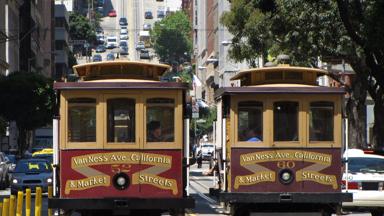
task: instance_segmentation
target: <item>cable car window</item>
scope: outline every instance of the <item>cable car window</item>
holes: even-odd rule
[[[239,102],[238,107],[238,140],[241,141],[254,142],[258,142],[262,141],[262,135],[263,129],[262,125],[263,121],[263,105],[261,102],[249,101]]]
[[[297,102],[293,102],[283,101],[281,102],[275,102],[274,105],[274,141],[298,141],[298,117],[299,103]]]
[[[146,120],[147,128],[147,142],[174,142],[174,114],[175,104],[174,99],[162,98],[153,98],[147,100]]]
[[[68,100],[68,138],[69,142],[96,142],[96,99],[88,98],[76,98]]]
[[[119,99],[111,99],[107,100],[107,125],[107,138],[108,142],[135,142],[135,99],[117,98]]]
[[[309,140],[312,141],[333,141],[333,134],[334,126],[333,121],[334,117],[334,106],[332,102],[311,102],[310,104],[309,123],[309,136],[310,134]]]

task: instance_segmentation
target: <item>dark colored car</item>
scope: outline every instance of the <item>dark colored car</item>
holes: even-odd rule
[[[140,59],[150,59],[149,51],[145,49],[141,49],[143,50],[140,50]]]
[[[41,187],[43,192],[48,192],[48,186],[52,184],[53,179],[52,178],[52,169],[51,165],[47,160],[43,159],[22,159],[17,162],[15,169],[12,173],[11,188],[11,194],[15,194],[19,191],[23,191],[27,188],[31,188],[31,191],[35,191],[37,187]]]
[[[128,55],[128,47],[124,46],[123,45],[120,49],[120,55]]]
[[[164,18],[165,16],[165,11],[161,10],[160,9],[157,13],[157,18]]]
[[[145,11],[145,19],[153,19],[153,16],[151,11],[147,11],[146,13]]]
[[[119,24],[122,26],[124,26],[128,25],[127,20],[127,18],[123,17],[122,16],[119,20]]]
[[[94,62],[98,62],[102,61],[102,56],[98,54],[96,55],[94,55],[92,61]]]
[[[100,34],[104,34],[104,30],[100,27],[97,27],[96,29],[96,33]]]
[[[115,60],[115,57],[113,53],[109,53],[107,56],[107,61],[111,61]]]
[[[96,49],[97,54],[98,53],[102,53],[106,51],[106,47],[103,45],[98,45]]]
[[[121,42],[120,40],[119,47],[128,47],[128,45],[127,41],[123,40]]]

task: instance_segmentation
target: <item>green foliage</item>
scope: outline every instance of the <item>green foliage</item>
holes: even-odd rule
[[[15,121],[19,130],[20,135],[19,144],[21,150],[24,150],[25,144],[25,135],[27,130],[32,130],[43,126],[52,121],[54,102],[54,92],[52,86],[53,82],[42,75],[37,73],[15,72],[7,76],[0,77],[0,101],[2,101],[2,105],[0,107],[0,115],[4,117],[8,121]]]
[[[72,12],[69,17],[69,21],[70,35],[71,39],[76,40],[86,40],[90,42],[96,41],[96,37],[95,28],[89,21],[89,19],[84,16],[83,15],[76,12]]]
[[[190,59],[190,54],[192,50],[192,42],[190,37],[190,33],[191,25],[189,21],[188,17],[183,11],[179,11],[166,17],[162,20],[160,22],[156,22],[153,28],[150,33],[151,37],[151,41],[154,43],[154,47],[155,51],[159,57],[161,62],[169,62],[176,61],[182,63]]]
[[[199,111],[199,115],[200,119],[204,119],[206,121],[203,123],[197,122],[196,123],[197,119],[192,119],[190,128],[193,129],[194,129],[194,125],[196,124],[196,135],[199,137],[203,136],[201,135],[212,133],[213,129],[213,124],[217,117],[217,112],[216,107],[211,107],[209,108],[200,108]],[[191,131],[192,133],[190,134],[194,137],[193,131]]]

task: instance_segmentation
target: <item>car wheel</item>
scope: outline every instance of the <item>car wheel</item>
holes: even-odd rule
[[[383,216],[384,212],[383,210],[372,210],[371,213],[372,216]]]

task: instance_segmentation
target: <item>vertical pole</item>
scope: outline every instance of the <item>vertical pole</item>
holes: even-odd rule
[[[48,186],[48,199],[52,198],[53,187],[52,186]],[[48,208],[48,216],[52,216],[52,209]]]
[[[15,203],[16,199],[15,195],[11,195],[10,197],[9,210],[9,216],[15,216]]]
[[[226,186],[226,154],[226,120],[224,117],[222,120],[222,151],[223,167],[224,174],[223,179],[223,183],[224,191],[227,191]]]
[[[188,118],[184,119],[184,156],[184,157],[186,160],[186,195],[189,196],[189,170],[190,172],[189,163],[190,146],[189,135],[189,126],[190,120],[191,119]]]
[[[4,198],[3,201],[3,205],[2,212],[1,216],[8,216],[9,210],[9,198]]]
[[[16,216],[22,216],[23,204],[23,193],[22,191],[18,191],[17,199],[17,203]]]
[[[53,120],[53,196],[56,196],[57,184],[57,169],[59,158],[59,120],[56,116]]]
[[[41,214],[41,204],[42,194],[41,187],[37,187],[36,189],[35,202],[35,216],[40,216]]]
[[[346,190],[348,193],[348,129],[349,131],[348,124],[348,118],[345,118],[345,147],[345,156],[346,154],[345,158],[346,162],[345,163],[345,174]]]
[[[31,189],[29,188],[27,189],[26,190],[26,209],[25,207],[26,216],[31,216]]]

